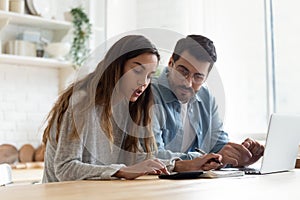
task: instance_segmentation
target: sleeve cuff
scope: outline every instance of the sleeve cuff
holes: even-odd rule
[[[106,170],[106,171],[102,173],[101,178],[102,179],[118,179],[120,178],[114,177],[112,176],[123,167],[127,166],[123,164],[112,164],[111,166],[110,164],[110,168]]]
[[[175,157],[169,160],[161,160],[166,166],[166,167],[169,172],[173,172],[174,168],[175,168],[175,164],[177,160],[182,160],[182,159],[178,157]]]

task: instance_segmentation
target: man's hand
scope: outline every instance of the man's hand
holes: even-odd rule
[[[264,146],[253,140],[249,138],[248,138],[241,144],[239,144],[230,142],[225,145],[218,153],[222,155],[223,158],[222,161],[225,164],[230,164],[233,166],[238,167],[242,167],[250,165],[256,162],[263,154],[264,150]]]
[[[217,153],[221,154],[223,159],[222,160],[223,164],[230,164],[235,167],[240,166],[245,166],[246,163],[248,163],[252,156],[251,152],[244,146],[243,145],[231,142],[229,142]]]
[[[264,152],[264,146],[262,145],[258,142],[252,139],[248,138],[241,144],[245,147],[251,152],[252,156],[248,162],[247,165],[250,165],[254,163],[260,159]]]

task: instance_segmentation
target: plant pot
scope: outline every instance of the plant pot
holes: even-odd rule
[[[70,12],[71,11],[67,11],[65,12],[64,13],[64,17],[65,21],[72,22],[73,21],[73,17]]]

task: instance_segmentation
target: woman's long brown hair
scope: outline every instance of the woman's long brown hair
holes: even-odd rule
[[[101,127],[111,142],[114,142],[114,131],[113,124],[111,99],[114,88],[121,77],[124,73],[124,66],[126,61],[130,59],[138,56],[144,53],[151,53],[157,56],[159,62],[160,56],[156,48],[148,39],[143,36],[137,35],[130,35],[122,38],[118,41],[110,48],[105,57],[98,65],[94,72],[91,73],[79,81],[70,85],[58,99],[48,115],[47,119],[48,123],[44,131],[43,138],[43,143],[46,144],[50,137],[50,132],[53,127],[53,124],[56,124],[56,128],[55,132],[56,142],[58,142],[60,131],[64,115],[68,108],[71,110],[72,118],[72,132],[71,134],[72,138],[79,136],[81,128],[84,123],[84,118],[80,120],[77,119],[78,114],[90,110],[94,105],[103,107],[103,111],[100,117],[100,123]],[[136,125],[145,126],[147,130],[147,137],[143,137],[144,150],[148,153],[156,149],[156,145],[151,126],[151,116],[150,109],[153,104],[153,96],[150,83],[147,88],[139,98],[134,102],[129,102],[129,110],[132,120]],[[127,135],[126,139],[124,149],[133,152],[138,152],[139,132]],[[84,102],[77,102],[76,107],[76,112],[72,109],[70,109],[72,102],[70,99],[74,93],[74,91],[85,91],[87,94]],[[131,131],[137,131],[133,127]],[[74,117],[76,115],[76,123]]]

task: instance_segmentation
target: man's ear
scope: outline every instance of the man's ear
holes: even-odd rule
[[[174,63],[174,61],[172,57],[171,57],[168,63],[169,68],[170,67],[173,67]]]

